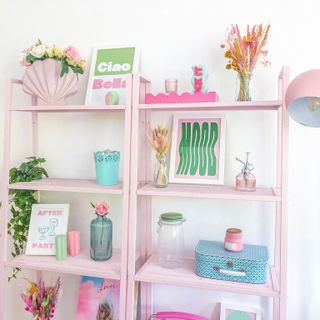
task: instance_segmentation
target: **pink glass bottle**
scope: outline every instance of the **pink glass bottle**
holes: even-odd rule
[[[242,230],[237,228],[228,228],[226,231],[226,233],[224,243],[225,250],[235,252],[239,252],[243,250],[243,245],[244,247],[243,241]]]
[[[254,169],[253,164],[249,163],[248,159],[249,157],[249,152],[246,152],[247,156],[246,162],[243,161],[238,158],[235,159],[237,160],[243,164],[243,168],[241,172],[241,173],[236,176],[236,189],[240,191],[256,191],[256,179],[254,175],[250,172]]]

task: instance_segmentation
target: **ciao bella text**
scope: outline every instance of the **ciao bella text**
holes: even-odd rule
[[[125,88],[126,86],[126,81],[121,78],[115,78],[111,80],[113,81],[101,79],[94,79],[93,82],[93,89],[109,89],[113,88],[114,89]],[[111,62],[102,62],[97,66],[97,70],[101,73],[110,72],[129,72],[132,66],[128,63],[120,64],[114,64]]]

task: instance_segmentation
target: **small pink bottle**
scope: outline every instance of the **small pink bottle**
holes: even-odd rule
[[[226,231],[226,233],[224,243],[225,250],[233,252],[239,252],[243,250],[244,243],[243,245],[243,239],[242,230],[237,228],[228,228]]]
[[[256,191],[256,179],[254,175],[250,172],[254,169],[253,164],[249,163],[248,159],[249,157],[249,152],[246,152],[247,156],[246,162],[243,161],[238,158],[235,159],[237,160],[243,164],[243,168],[241,172],[241,173],[236,176],[236,189],[240,191],[248,191],[253,192],[251,191]]]

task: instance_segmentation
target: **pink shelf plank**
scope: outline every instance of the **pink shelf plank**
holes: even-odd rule
[[[274,281],[270,277],[275,276],[275,272],[270,272],[268,282],[262,285],[218,280],[198,277],[194,272],[194,260],[190,258],[184,260],[184,264],[181,268],[171,269],[162,268],[157,262],[156,256],[151,256],[135,276],[135,280],[145,282],[179,286],[196,288],[222,291],[242,294],[275,297],[279,296],[279,291],[274,289],[272,285]]]
[[[74,257],[68,256],[67,260],[63,261],[57,261],[55,256],[38,256],[22,255],[17,257],[12,260],[6,262],[6,267],[18,267],[37,270],[48,271],[78,275],[85,275],[98,277],[115,279],[119,280],[120,276],[121,256],[119,251],[114,252],[112,258],[107,261],[99,262],[95,261],[90,258],[89,250],[83,250],[79,256]]]
[[[138,109],[152,109],[157,110],[155,109],[164,110],[187,110],[191,109],[200,110],[207,110],[211,111],[220,110],[239,110],[237,111],[250,110],[254,111],[261,110],[277,110],[283,105],[281,100],[269,100],[267,101],[243,101],[245,102],[238,101],[226,102],[222,101],[218,102],[189,103],[179,103],[157,104],[140,104]]]
[[[182,197],[198,198],[219,199],[237,200],[260,201],[281,201],[280,191],[278,193],[278,189],[272,188],[264,188],[260,187],[254,192],[241,192],[236,190],[233,186],[222,185],[207,185],[185,184],[170,184],[165,188],[157,188],[153,186],[153,184],[149,183],[138,188],[137,193],[138,195],[151,196],[159,196]]]
[[[96,184],[95,180],[68,179],[45,178],[45,179],[29,182],[25,182],[10,184],[7,186],[11,189],[37,190],[42,191],[70,192],[91,193],[118,194],[123,194],[122,183],[120,183],[114,186],[100,186]]]
[[[11,106],[10,109],[12,111],[28,111],[49,112],[85,112],[100,111],[121,110],[125,110],[126,106],[124,105],[76,105],[54,106],[49,106],[45,105],[47,106]]]

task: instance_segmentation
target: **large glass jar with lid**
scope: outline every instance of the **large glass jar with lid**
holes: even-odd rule
[[[160,215],[158,223],[158,257],[159,263],[162,267],[169,268],[177,268],[181,266],[183,261],[184,247],[184,237],[183,224],[186,220],[181,213],[172,212],[168,212]]]

